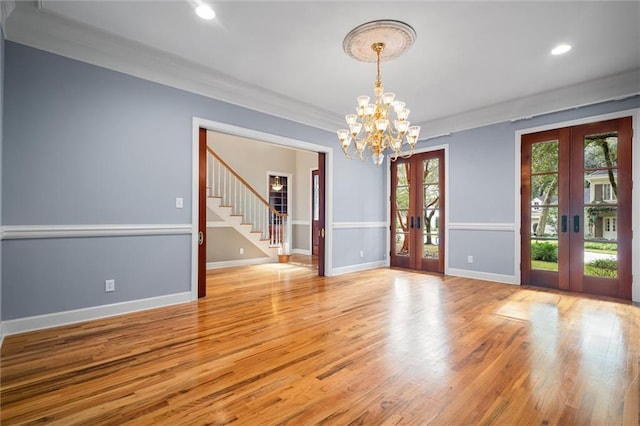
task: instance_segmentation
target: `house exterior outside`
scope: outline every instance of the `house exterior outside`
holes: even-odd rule
[[[602,204],[602,206],[592,206],[586,208],[585,216],[585,221],[588,225],[586,238],[610,240],[614,241],[617,240],[617,199],[607,170],[598,170],[585,175],[585,204]],[[617,172],[613,169],[613,177],[615,183],[617,180]]]

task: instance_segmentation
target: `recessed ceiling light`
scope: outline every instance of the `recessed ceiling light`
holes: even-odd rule
[[[197,7],[196,10],[197,15],[204,19],[209,20],[215,18],[215,13],[213,9],[207,5],[204,4]]]
[[[572,46],[567,44],[561,44],[557,46],[550,52],[554,55],[561,55],[571,50]]]

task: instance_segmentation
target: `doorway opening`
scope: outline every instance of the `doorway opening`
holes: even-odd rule
[[[220,134],[234,136],[261,143],[317,154],[314,166],[322,171],[322,190],[327,193],[331,191],[331,177],[326,175],[325,171],[332,160],[332,148],[291,139],[201,119],[194,118],[194,161],[193,222],[199,228],[192,239],[193,248],[192,285],[192,295],[194,299],[206,295],[206,285],[204,280],[206,273],[206,261],[202,259],[206,254],[206,239],[207,233],[206,212],[206,185],[206,157],[202,162],[202,153],[207,148],[207,132],[211,131]],[[319,275],[323,275],[331,269],[330,247],[331,235],[330,229],[323,225],[322,230],[323,234],[317,266]],[[289,195],[298,184],[294,176],[278,173],[272,173],[273,182],[269,182],[269,188],[278,187],[276,176],[284,188],[285,184]],[[325,222],[331,220],[330,202],[331,198],[328,194],[322,198],[323,204],[319,208],[322,213],[322,217]],[[290,200],[279,199],[280,209],[286,206],[287,214],[293,214],[295,207]],[[311,252],[310,240],[307,252]],[[305,235],[311,234],[307,229]],[[264,194],[269,198],[271,193]],[[292,220],[289,226],[296,223]],[[309,189],[308,185],[304,185],[305,189]],[[310,222],[306,224],[310,229]],[[304,178],[308,179],[305,172]]]

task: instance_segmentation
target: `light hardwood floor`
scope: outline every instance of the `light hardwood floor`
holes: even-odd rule
[[[7,336],[1,352],[1,425],[45,423],[65,425],[136,424],[222,424],[267,425],[497,424],[501,425],[552,424],[636,425],[639,421],[640,307],[627,304],[472,280],[381,269],[330,278],[317,278],[313,269],[287,264],[274,264],[216,271],[208,276],[208,297],[197,302],[15,336]]]

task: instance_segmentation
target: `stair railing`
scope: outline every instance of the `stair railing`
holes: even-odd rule
[[[268,240],[270,247],[279,247],[279,254],[287,252],[286,242],[288,241],[287,228],[287,214],[279,212],[273,207],[229,165],[209,147],[207,147],[208,154],[207,163],[207,197],[220,197],[222,206],[232,207],[232,215],[242,216],[242,223],[252,224],[252,232],[260,232],[262,240]]]

